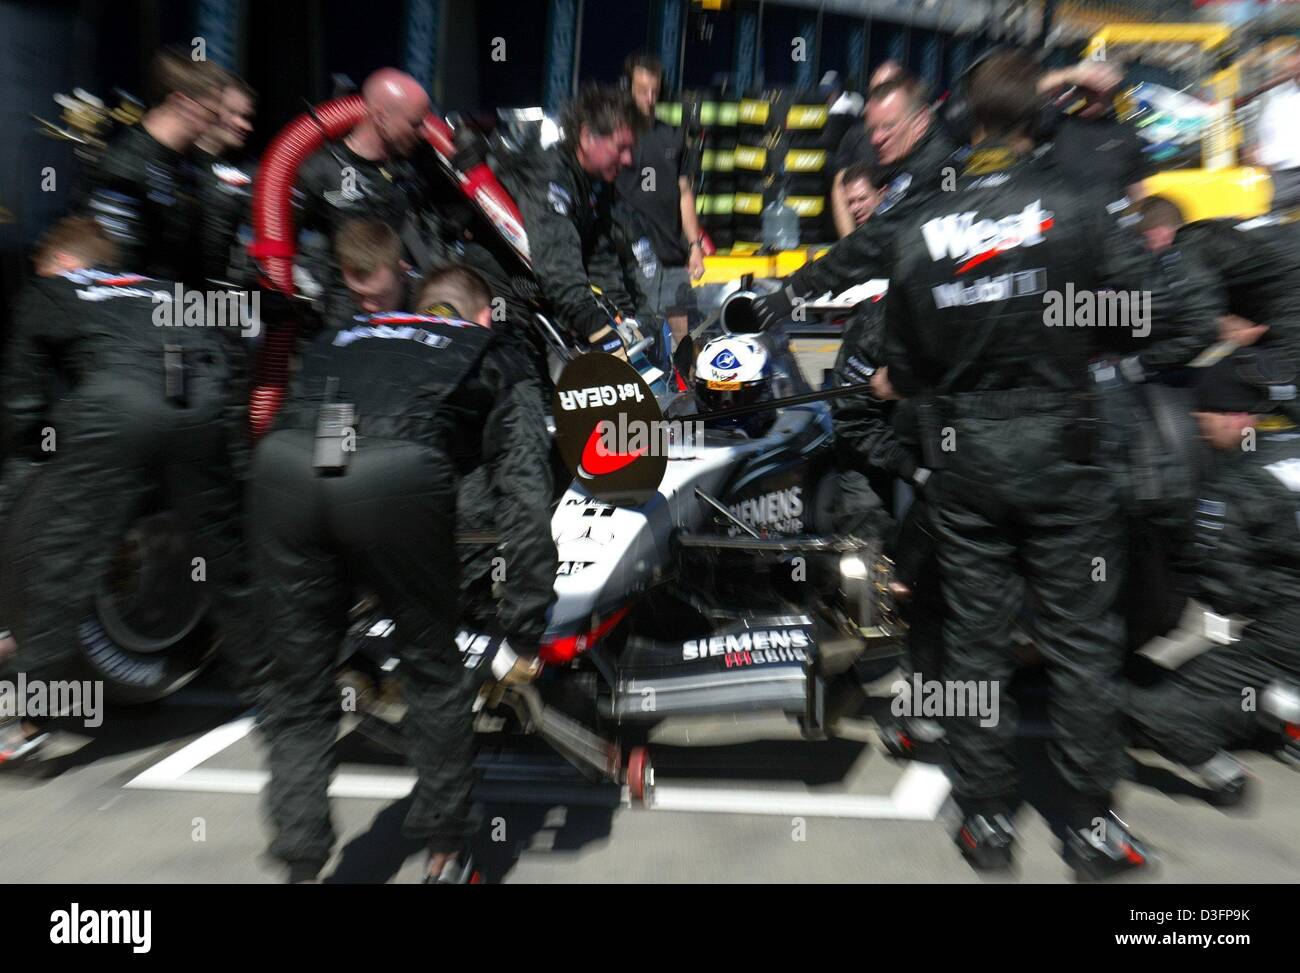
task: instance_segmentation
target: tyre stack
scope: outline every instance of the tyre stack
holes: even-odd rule
[[[735,209],[736,252],[752,253],[762,247],[762,211],[784,193],[786,202],[799,216],[801,246],[825,241],[829,206],[825,190],[825,172],[830,156],[821,143],[829,109],[810,92],[774,91],[740,102],[739,138],[733,161],[736,180]]]

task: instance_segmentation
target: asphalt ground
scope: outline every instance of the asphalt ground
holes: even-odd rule
[[[869,731],[860,740],[772,741],[709,750],[652,747],[656,779],[651,808],[632,807],[625,788],[588,783],[536,741],[501,746],[491,737],[480,756],[478,793],[484,820],[475,848],[478,863],[488,882],[1058,882],[1070,879],[1058,856],[1059,792],[1047,755],[1048,729],[1032,679],[1027,681],[1019,744],[1025,802],[1016,818],[1022,845],[1015,874],[986,880],[964,864],[950,840],[952,806],[942,769],[886,758]],[[110,710],[97,731],[65,725],[46,778],[4,774],[0,780],[0,881],[11,883],[232,883],[281,881],[282,871],[264,855],[267,838],[260,793],[265,781],[264,749],[249,713],[243,713],[214,672],[159,705]],[[1133,775],[1117,792],[1125,818],[1157,850],[1157,871],[1141,881],[1207,883],[1295,882],[1300,876],[1300,774],[1263,753],[1240,753],[1253,775],[1254,798],[1231,812],[1208,805],[1195,782],[1149,752],[1135,752]],[[399,833],[412,777],[399,756],[352,728],[339,737],[340,767],[333,804],[339,850],[327,870],[333,882],[417,881],[422,851]],[[888,705],[884,697],[864,701],[864,715]]]

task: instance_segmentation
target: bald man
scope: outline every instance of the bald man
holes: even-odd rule
[[[299,228],[319,232],[320,238],[303,242],[306,267],[324,290],[322,311],[328,324],[339,328],[355,313],[333,255],[333,238],[346,221],[359,218],[379,221],[397,230],[409,252],[410,263],[423,271],[440,255],[441,225],[430,198],[431,151],[421,135],[421,123],[431,107],[427,94],[414,78],[393,68],[382,68],[370,76],[361,88],[367,115],[342,141],[327,144],[304,163],[299,172],[296,196],[302,207]]]

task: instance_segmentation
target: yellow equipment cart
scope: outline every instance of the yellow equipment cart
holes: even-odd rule
[[[1266,169],[1238,165],[1238,151],[1243,137],[1232,106],[1242,83],[1237,65],[1209,73],[1203,82],[1204,92],[1212,101],[1214,114],[1201,139],[1201,166],[1158,172],[1143,182],[1144,194],[1165,196],[1178,204],[1189,220],[1223,217],[1250,218],[1269,212],[1272,194],[1271,181]],[[1113,60],[1124,48],[1182,45],[1198,48],[1210,61],[1225,53],[1232,38],[1232,28],[1221,24],[1132,24],[1107,25],[1089,40],[1083,58],[1100,61]]]

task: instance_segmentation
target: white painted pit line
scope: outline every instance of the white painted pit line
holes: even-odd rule
[[[128,789],[162,790],[257,795],[269,781],[269,772],[262,770],[242,770],[199,767],[203,763],[247,736],[256,724],[250,715],[216,728],[141,773],[122,786]],[[341,772],[336,774],[329,790],[330,796],[344,798],[399,799],[408,795],[414,786],[415,776],[410,772],[371,775]]]
[[[889,795],[868,795],[804,792],[774,789],[734,789],[655,782],[649,806],[654,810],[762,815],[865,819],[934,820],[948,795],[951,783],[941,769],[931,765],[911,762]]]
[[[654,785],[649,810],[859,819],[934,820],[948,795],[951,784],[942,770],[931,765],[914,763],[909,765],[889,795],[863,795],[805,792],[777,789],[734,789],[659,782]],[[244,717],[214,729],[123,784],[128,789],[257,795],[270,780],[268,771],[207,768],[198,766],[247,736],[254,727],[253,717]],[[414,786],[415,774],[405,771],[379,774],[337,773],[329,790],[331,797],[394,800],[407,796]],[[623,787],[623,801],[627,803],[627,788]]]

